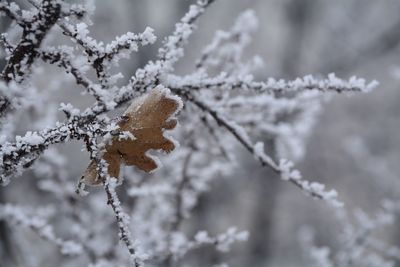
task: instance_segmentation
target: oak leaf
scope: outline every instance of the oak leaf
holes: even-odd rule
[[[169,89],[158,86],[147,94],[137,99],[130,105],[121,118],[122,118],[118,124],[118,131],[127,133],[132,138],[124,138],[114,137],[105,147],[105,152],[102,157],[108,164],[108,174],[112,177],[118,178],[121,164],[135,166],[139,169],[148,172],[154,171],[158,166],[158,159],[147,152],[150,150],[160,150],[168,153],[175,149],[176,146],[173,140],[163,135],[165,130],[170,130],[176,127],[177,123],[175,116],[182,106],[180,98],[171,94]],[[98,175],[96,162],[93,160],[89,165],[82,178],[86,185],[98,185],[102,182]]]

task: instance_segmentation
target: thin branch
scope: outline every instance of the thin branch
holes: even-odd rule
[[[22,37],[13,54],[8,61],[1,75],[3,79],[7,82],[14,80],[21,83],[28,73],[33,62],[37,55],[36,49],[40,46],[47,33],[56,22],[60,15],[60,5],[57,1],[51,0],[44,0],[37,16],[32,23],[26,23],[24,26]]]
[[[129,216],[124,212],[117,194],[115,190],[117,183],[116,178],[111,177],[108,173],[108,165],[106,161],[102,159],[102,155],[99,151],[99,147],[95,139],[86,135],[85,139],[87,143],[86,146],[91,155],[91,159],[95,161],[98,169],[98,174],[103,184],[104,189],[107,195],[107,203],[111,206],[117,221],[118,226],[119,230],[119,236],[121,241],[123,241],[127,248],[135,267],[142,267],[142,260],[137,254],[136,249],[132,240],[131,233],[129,229]]]
[[[369,92],[375,88],[379,83],[375,80],[371,82],[367,83],[364,79],[353,76],[348,80],[344,80],[336,77],[334,73],[330,73],[326,79],[317,79],[310,75],[288,81],[282,79],[278,80],[271,78],[264,82],[262,81],[253,81],[252,77],[239,77],[227,76],[224,74],[214,77],[201,77],[203,79],[191,81],[189,77],[181,79],[171,76],[163,81],[169,88],[176,88],[173,90],[198,91],[204,89],[218,89],[218,88],[234,90],[235,89],[251,90],[259,93],[266,92],[295,92],[311,90],[316,90],[322,92],[334,92],[338,93],[355,92]]]
[[[36,49],[39,48],[43,40],[53,25],[55,24],[59,17],[61,8],[59,3],[54,0],[44,0],[40,8],[38,13],[31,22],[23,24],[23,33],[21,39],[6,64],[0,76],[1,79],[8,83],[12,81],[22,83],[23,81],[30,72],[33,63],[38,54]],[[4,95],[0,95],[0,116],[3,117],[11,108],[11,101]]]
[[[244,129],[232,121],[227,119],[223,114],[212,108],[207,104],[188,92],[183,95],[185,97],[203,111],[211,115],[220,126],[226,129],[263,165],[261,166],[267,166],[270,168],[284,180],[287,180],[313,197],[325,200],[335,206],[341,206],[342,204],[336,199],[337,195],[336,191],[332,190],[327,192],[322,184],[314,183],[316,182],[311,183],[302,179],[300,173],[296,170],[290,170],[292,166],[286,162],[282,162],[279,164],[275,163],[273,159],[264,153],[262,143],[253,144]]]
[[[76,84],[81,85],[85,88],[88,93],[94,96],[96,100],[100,103],[104,103],[105,101],[104,96],[107,92],[103,90],[98,86],[97,86],[82,73],[78,68],[74,66],[69,55],[65,53],[58,51],[44,50],[40,51],[41,59],[46,62],[50,64],[54,64],[60,67],[64,68],[67,73],[71,73],[75,78]]]

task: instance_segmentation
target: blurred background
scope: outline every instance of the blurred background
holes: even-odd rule
[[[186,47],[185,56],[177,65],[177,73],[189,74],[203,47],[209,43],[217,29],[228,30],[241,11],[253,8],[259,20],[259,28],[246,52],[249,57],[258,54],[264,61],[264,68],[255,74],[256,79],[265,80],[269,77],[292,79],[309,74],[325,76],[332,72],[344,79],[357,75],[369,81],[376,79],[381,83],[373,93],[350,96],[336,96],[326,103],[311,136],[306,141],[306,154],[296,163],[305,178],[321,182],[338,191],[340,199],[344,201],[349,212],[360,208],[369,213],[377,212],[383,199],[399,199],[400,157],[400,1],[394,0],[377,1],[373,0],[218,0],[208,10],[198,23],[198,28]],[[198,207],[189,222],[194,228],[206,229],[212,233],[218,233],[232,225],[250,232],[249,241],[234,246],[234,251],[225,255],[217,254],[207,250],[201,251],[202,264],[193,266],[208,266],[204,259],[211,265],[222,260],[233,266],[307,266],[298,236],[303,226],[308,226],[316,230],[316,243],[332,247],[337,246],[337,236],[341,229],[336,216],[325,204],[305,196],[294,186],[276,179],[264,179],[272,174],[256,162],[243,149],[238,149],[240,164],[232,177],[215,180],[207,193],[202,196]],[[193,1],[173,0],[118,0],[114,1],[95,1],[96,9],[90,29],[92,36],[107,43],[127,31],[141,32],[148,26],[154,29],[158,39],[155,45],[145,47],[122,63],[126,73],[134,73],[136,69],[155,57],[163,38],[172,32],[175,24],[183,15]],[[81,150],[81,144],[77,143],[64,148],[70,166],[74,166],[72,176],[79,177],[88,160],[87,154],[74,152]],[[3,201],[22,200],[14,192],[21,192],[21,187],[30,187],[19,178],[8,187],[0,189]],[[383,232],[385,241],[400,246],[400,223]],[[87,106],[86,100],[79,100],[79,92],[74,95],[66,90],[58,92],[58,102],[74,99],[73,103],[79,107]],[[0,16],[0,32],[8,26],[8,21]],[[27,196],[22,202],[29,203],[31,197]],[[2,59],[0,69],[6,62]]]

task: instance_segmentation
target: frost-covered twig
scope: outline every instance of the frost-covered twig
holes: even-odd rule
[[[183,46],[187,41],[189,37],[193,31],[194,26],[194,22],[202,15],[207,7],[216,0],[199,0],[196,5],[191,5],[188,12],[184,16],[175,26],[175,31],[171,35],[167,37],[162,48],[159,49],[159,62],[155,63],[161,64],[163,68],[169,71],[173,70],[173,65],[177,60],[183,56]]]
[[[53,0],[45,0],[40,7],[39,11],[32,19],[32,21],[21,22],[21,21],[15,12],[20,8],[15,4],[10,4],[9,6],[4,3],[1,3],[2,10],[15,19],[17,19],[23,28],[23,34],[18,44],[13,51],[0,75],[0,79],[8,83],[12,81],[20,83],[29,75],[31,67],[37,55],[36,49],[39,47],[50,29],[60,16],[60,6],[58,2]],[[8,99],[4,94],[0,94],[0,117],[3,117],[12,107],[10,106],[12,100]]]
[[[272,78],[257,82],[249,72],[261,65],[258,59],[242,62],[243,50],[257,26],[255,12],[247,11],[240,15],[231,30],[217,33],[215,39],[202,52],[193,73],[183,76],[174,74],[175,65],[184,55],[184,47],[195,28],[195,23],[214,0],[197,1],[175,26],[175,30],[164,41],[154,61],[149,61],[136,71],[127,84],[121,85],[117,81],[124,76],[120,71],[120,59],[126,58],[142,46],[153,43],[156,39],[151,29],[147,27],[142,33],[129,33],[115,37],[111,43],[105,44],[91,36],[87,15],[92,12],[83,5],[70,4],[66,1],[54,0],[60,7],[59,19],[54,23],[63,30],[59,39],[73,42],[59,46],[52,44],[52,38],[61,32],[46,30],[48,45],[34,47],[36,67],[21,74],[23,78],[13,77],[0,83],[0,91],[15,109],[4,117],[4,127],[0,129],[0,180],[4,185],[12,178],[28,169],[38,160],[33,177],[38,178],[37,188],[50,194],[52,205],[59,210],[68,209],[64,215],[72,235],[82,243],[82,249],[93,266],[126,266],[128,255],[137,267],[148,257],[156,264],[169,265],[185,256],[189,251],[206,246],[213,246],[223,252],[235,241],[244,241],[248,234],[231,229],[224,233],[210,238],[206,232],[200,231],[192,241],[186,238],[186,227],[180,227],[193,212],[203,193],[208,191],[216,178],[231,176],[237,164],[235,160],[236,148],[231,141],[237,140],[263,165],[268,166],[284,180],[288,180],[310,195],[338,205],[335,191],[326,191],[323,185],[305,181],[288,160],[275,161],[284,154],[282,146],[305,148],[305,140],[316,120],[321,104],[321,96],[330,92],[367,92],[377,85],[354,77],[347,80],[339,79],[333,74],[321,79],[309,76],[286,81]],[[134,124],[134,130],[120,133],[116,126],[125,121],[142,119],[148,123],[148,114],[134,114],[130,117],[124,115],[109,119],[106,114],[131,102],[140,103],[142,95],[157,87],[181,96],[187,103],[179,118],[180,127],[174,131],[175,138],[180,141],[180,148],[163,159],[164,167],[151,175],[139,174],[138,169],[120,168],[126,184],[132,185],[126,195],[120,194],[124,209],[116,192],[117,180],[108,171],[113,164],[108,165],[102,150],[106,150],[110,138],[116,141],[120,136],[132,141],[142,139],[139,129],[148,129],[148,125]],[[89,197],[81,199],[73,194],[73,185],[70,181],[81,171],[69,165],[64,166],[73,177],[61,175],[63,167],[48,162],[49,155],[39,157],[55,145],[73,140],[82,140],[94,163],[93,170],[98,172],[100,180],[118,224],[120,240],[127,246],[129,253],[120,252],[115,243],[115,235],[111,235],[108,230],[115,220],[108,215],[103,195],[94,189]],[[52,80],[57,82],[54,87],[61,87],[58,81],[69,78],[64,72],[73,74],[72,84],[83,86],[84,90],[95,97],[95,103],[81,112],[70,104],[62,104],[60,109],[67,117],[61,124],[54,113],[51,121],[41,125],[52,126],[44,129],[38,124],[28,124],[20,130],[29,132],[13,138],[19,116],[25,119],[27,111],[41,117],[46,114],[41,100],[52,86],[44,86],[38,79],[41,61],[46,62],[46,69],[55,66],[62,68]],[[44,3],[54,1],[28,0],[34,7],[30,10],[21,10],[10,4],[0,4],[0,12],[6,13],[24,29],[24,23],[35,21]],[[20,44],[13,44],[14,36],[2,35],[2,42],[9,58],[13,58]],[[163,128],[156,124],[162,138],[144,140],[145,144],[152,143],[164,146],[171,145]],[[109,150],[122,167],[128,160],[127,154],[110,145]],[[263,143],[251,141],[254,136],[273,142],[277,151],[264,151]],[[150,156],[147,149],[141,156],[135,155],[136,147],[130,150],[136,163]],[[163,114],[163,109],[172,103],[167,101],[155,106],[158,114]],[[166,119],[166,125],[173,126],[175,121]],[[213,66],[219,72],[211,76]],[[35,185],[35,178],[25,181]],[[141,243],[136,246],[133,236]],[[28,102],[29,95],[37,96]],[[54,150],[50,157],[57,158]],[[128,213],[133,221],[129,224]],[[80,186],[78,192],[85,193]]]
[[[308,85],[308,87],[300,86],[301,82],[295,87],[289,87],[289,83],[293,86],[298,82],[278,82],[279,86],[273,87],[277,90],[291,91],[292,90],[313,89],[325,91],[326,90],[331,90],[339,92],[346,91],[367,91],[373,88],[377,84],[373,83],[366,85],[364,80],[352,79],[347,83],[331,76],[329,80],[323,81],[314,85]],[[218,82],[213,82],[207,83],[207,80],[197,85],[193,85],[193,83],[186,84],[181,82],[176,82],[169,87],[175,92],[181,94],[186,94],[185,91],[190,90],[196,90],[214,88],[228,88],[232,89],[236,88],[237,84],[229,82],[229,79],[226,80],[218,79]],[[95,106],[81,114],[77,116],[77,120],[81,123],[88,123],[94,118],[93,115],[102,113],[112,109],[114,107]],[[42,133],[38,133],[39,136],[46,136],[45,139],[51,139],[53,144],[65,141],[66,134],[61,134],[61,138],[58,138],[61,129],[64,129],[66,125],[46,130]],[[134,96],[130,93],[128,94],[123,94],[114,98],[116,106],[122,105],[131,99]],[[249,88],[262,91],[261,87],[257,87],[257,85],[247,84],[244,88]],[[41,152],[40,146],[38,147],[32,147],[28,149],[31,152]],[[82,82],[86,85],[90,85],[86,80],[82,78]],[[140,84],[135,84],[138,86],[138,90],[142,91],[143,89]],[[18,147],[18,144],[8,144],[8,146]],[[76,73],[78,79],[80,79],[79,73]],[[310,84],[308,81],[302,81],[306,84]],[[56,136],[49,136],[49,133],[52,133]],[[240,87],[238,88],[243,88],[242,82]],[[328,82],[332,80],[332,84]],[[18,158],[22,155],[18,155]]]
[[[107,195],[107,203],[111,206],[116,218],[119,230],[119,237],[122,242],[124,242],[130,254],[132,262],[134,263],[135,267],[139,267],[143,265],[142,264],[144,256],[138,255],[135,246],[133,239],[132,241],[131,233],[129,229],[129,217],[123,210],[121,203],[115,190],[117,183],[116,178],[109,175],[107,162],[101,158],[102,154],[100,150],[101,146],[98,146],[96,140],[92,137],[87,137],[87,147],[91,155],[91,159],[95,160],[98,170],[98,174],[103,184],[104,189]]]
[[[64,68],[67,73],[71,73],[74,77],[77,84],[83,86],[91,94],[95,96],[96,100],[100,102],[105,100],[101,96],[104,94],[99,86],[95,85],[92,81],[88,79],[80,69],[73,64],[71,59],[73,56],[71,52],[67,52],[65,48],[62,52],[60,49],[51,48],[47,48],[46,50],[40,51],[41,59],[44,61],[58,66]]]
[[[0,183],[4,184],[8,183],[10,176],[15,175],[15,173],[20,174],[24,168],[28,168],[48,147],[55,144],[64,142],[70,139],[81,139],[85,137],[89,129],[97,133],[101,133],[106,134],[108,130],[104,131],[104,123],[97,121],[92,124],[82,124],[82,122],[77,121],[73,118],[69,123],[59,124],[54,128],[45,129],[41,131],[33,132],[29,131],[23,136],[17,136],[15,143],[7,142],[0,145],[0,160],[1,164],[0,177]]]
[[[252,90],[258,93],[269,92],[297,92],[307,90],[315,90],[323,92],[350,93],[353,92],[369,92],[375,88],[378,84],[377,80],[366,84],[365,79],[355,77],[355,76],[346,81],[337,77],[332,73],[325,79],[317,79],[310,75],[299,78],[292,81],[278,80],[270,78],[265,82],[254,81],[252,76],[250,75],[244,77],[228,76],[224,73],[220,75],[212,78],[203,75],[196,77],[189,76],[182,78],[175,77],[172,75],[168,77],[165,82],[170,88],[176,88],[176,90],[181,90],[198,91],[206,89],[216,89],[221,88],[227,90],[239,89],[244,90]]]
[[[108,87],[109,85],[107,81],[110,77],[108,72],[109,62],[117,63],[121,57],[128,57],[130,52],[138,50],[138,44],[145,45],[154,43],[156,39],[151,28],[147,28],[142,34],[134,34],[130,32],[118,37],[112,42],[105,46],[87,35],[89,32],[86,24],[82,23],[75,27],[65,24],[59,24],[66,35],[70,37],[84,48],[86,54],[89,62],[95,70],[98,77],[104,87]]]
[[[117,222],[119,229],[119,235],[120,239],[124,242],[127,248],[136,267],[142,266],[142,262],[145,256],[138,256],[136,250],[135,245],[133,239],[132,241],[131,233],[129,229],[129,218],[127,214],[123,210],[119,199],[115,190],[116,184],[117,182],[115,178],[107,177],[100,174],[104,180],[103,181],[104,188],[107,194],[108,199],[108,203],[112,208],[114,212]],[[104,160],[101,160],[99,168],[104,168]],[[107,169],[104,170],[107,171]]]
[[[186,94],[187,99],[198,107],[212,116],[216,120],[218,124],[225,128],[234,135],[239,142],[258,160],[260,161],[263,166],[268,166],[275,172],[280,175],[281,179],[289,181],[301,189],[308,194],[314,197],[325,200],[335,206],[342,206],[341,202],[337,200],[337,193],[335,190],[325,191],[325,185],[314,182],[309,182],[306,180],[302,179],[300,172],[292,169],[293,165],[290,161],[282,160],[279,164],[275,163],[273,159],[264,152],[264,145],[260,142],[254,145],[244,129],[234,122],[228,119],[218,111],[214,109],[204,102],[196,97],[192,94]]]
[[[20,82],[29,74],[30,68],[37,54],[36,50],[41,44],[48,31],[57,21],[60,15],[60,4],[54,0],[44,0],[41,5],[37,16],[34,16],[30,22],[24,24],[24,29],[22,37],[13,54],[8,61],[1,75],[6,82],[13,80]]]
[[[73,128],[77,125],[84,125],[92,122],[98,115],[114,109],[126,103],[156,84],[155,76],[156,74],[148,72],[152,65],[151,61],[145,68],[137,71],[136,77],[133,77],[128,85],[120,89],[118,93],[110,100],[106,101],[99,101],[93,106],[80,114],[75,114],[74,125],[70,123],[66,123],[51,129],[46,129],[43,132],[33,133],[45,141],[33,145],[28,143],[21,144],[17,143],[7,143],[3,146],[2,151],[4,166],[2,172],[0,172],[3,182],[6,181],[5,177],[12,174],[7,166],[24,166],[27,162],[31,162],[37,158],[44,150],[48,145],[65,142],[68,136],[71,136],[67,130]],[[212,1],[200,1],[197,6],[191,7],[190,15],[182,19],[183,23],[191,25]],[[65,67],[68,70],[73,70],[70,65],[70,61],[66,59],[63,55],[58,54],[44,53],[50,60],[54,60]],[[78,71],[74,71],[75,75],[81,84],[89,86],[90,90],[95,92],[95,96],[101,89],[97,90],[95,86],[90,84],[88,80],[83,78]],[[169,51],[168,47],[174,47],[178,45],[182,45],[182,42],[176,43],[174,37],[170,41],[165,43],[165,51]],[[189,34],[186,34],[178,29],[173,35],[178,36],[182,34],[187,38]],[[150,33],[145,33],[147,42],[153,41]],[[30,159],[23,158],[27,155],[31,156]],[[158,62],[164,62],[165,59]],[[195,12],[191,10],[198,10]]]

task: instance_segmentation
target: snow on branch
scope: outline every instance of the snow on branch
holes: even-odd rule
[[[36,50],[40,45],[50,29],[58,19],[60,15],[60,6],[57,1],[51,0],[46,0],[41,4],[37,13],[32,14],[29,20],[27,19],[22,21],[17,13],[19,11],[19,7],[14,3],[10,4],[2,3],[0,5],[0,11],[4,12],[12,18],[17,20],[18,24],[23,28],[23,33],[19,42],[13,50],[13,51],[0,75],[0,79],[8,83],[12,81],[18,83],[22,83],[26,77],[30,74],[32,64],[37,56]],[[7,98],[4,94],[0,94],[0,115],[3,116],[12,108],[11,103],[12,100]]]
[[[53,64],[58,66],[64,68],[67,73],[71,73],[74,77],[77,84],[82,85],[86,89],[88,93],[94,96],[98,102],[102,102],[103,103],[107,102],[110,97],[107,93],[107,91],[102,90],[101,87],[94,83],[86,77],[83,71],[79,67],[74,65],[71,59],[75,56],[72,53],[65,49],[58,49],[49,47],[45,50],[40,51],[41,57],[42,60],[49,63],[49,64]]]
[[[157,38],[148,26],[140,33],[127,32],[106,44],[90,35],[88,20],[91,10],[83,5],[70,4],[61,0],[27,0],[34,8],[25,11],[13,3],[0,2],[0,12],[15,21],[22,30],[22,36],[17,43],[5,33],[0,38],[8,57],[0,82],[0,184],[6,185],[15,177],[30,169],[37,162],[32,177],[40,177],[37,185],[41,192],[51,193],[58,212],[68,206],[67,222],[72,222],[71,232],[80,242],[74,243],[56,237],[47,222],[38,222],[22,212],[18,206],[0,206],[0,218],[13,219],[37,232],[65,252],[76,255],[83,251],[92,266],[142,266],[147,262],[171,266],[190,251],[207,246],[212,246],[225,253],[235,241],[246,241],[248,233],[231,228],[227,232],[210,237],[206,231],[199,231],[191,241],[184,232],[183,224],[195,209],[200,197],[212,187],[212,181],[219,177],[232,176],[237,164],[235,139],[262,165],[268,167],[283,180],[288,181],[310,196],[326,201],[336,207],[342,205],[335,190],[327,190],[324,185],[305,180],[291,161],[279,158],[295,158],[290,154],[303,155],[306,141],[321,109],[323,96],[332,93],[370,92],[378,83],[354,77],[346,80],[330,74],[325,78],[317,78],[310,75],[292,80],[269,78],[264,81],[255,81],[251,72],[262,65],[258,57],[248,61],[242,58],[244,50],[258,26],[254,11],[244,11],[228,31],[218,31],[213,39],[201,52],[192,73],[182,76],[174,73],[175,65],[184,55],[184,48],[196,27],[196,23],[214,0],[197,1],[176,25],[173,32],[165,38],[154,59],[137,69],[126,84],[120,84],[120,60],[128,57],[142,46],[153,44]],[[76,178],[75,167],[57,162],[56,152],[49,151],[57,144],[68,143],[73,140],[81,141],[88,153],[91,161],[78,186],[79,195],[91,194],[83,200],[73,193],[71,179]],[[66,74],[72,75],[72,82],[94,97],[94,103],[81,111],[70,103],[49,105],[43,100],[69,78]],[[47,68],[56,67],[62,69],[44,85],[33,78],[44,74],[34,70],[44,62]],[[45,122],[46,128],[36,126],[44,123],[29,123],[22,129],[27,133],[17,135],[16,131],[20,118],[25,118],[28,112],[34,119],[51,118]],[[124,256],[115,245],[116,238],[108,235],[110,226],[116,223],[119,231],[119,238],[129,251]],[[84,184],[102,185],[107,199],[101,199],[96,189],[85,191]],[[165,168],[159,168],[159,159],[151,154],[151,150],[174,152],[162,158]],[[313,255],[329,267],[329,252],[323,249]],[[126,183],[130,189],[117,196],[117,185]],[[59,38],[57,34],[67,40],[61,46],[54,45],[51,37]],[[265,150],[263,141],[253,142],[255,136],[260,140],[271,140],[271,150]],[[58,122],[56,107],[67,116],[64,122]],[[103,207],[108,203],[116,217],[112,219]],[[111,112],[128,104],[126,112]],[[63,33],[50,30],[56,25]],[[175,140],[168,135],[173,128]],[[51,156],[41,157],[46,150]],[[142,173],[154,171],[151,176]],[[127,188],[120,186],[118,193]],[[43,88],[36,90],[37,83]]]
[[[334,206],[339,207],[343,205],[337,198],[337,192],[334,190],[326,191],[324,185],[316,182],[310,182],[302,178],[301,173],[297,170],[293,169],[293,163],[286,160],[281,160],[278,165],[273,159],[264,152],[264,146],[262,142],[254,144],[252,142],[246,131],[236,123],[228,119],[222,114],[194,96],[193,94],[187,94],[186,97],[203,111],[211,115],[217,122],[220,125],[226,129],[235,136],[238,141],[258,160],[260,161],[263,166],[268,166],[275,172],[280,175],[281,179],[289,181],[301,189],[306,193],[316,198],[325,200]]]
[[[239,90],[253,90],[258,93],[269,92],[296,92],[308,90],[316,90],[322,92],[350,93],[355,92],[369,92],[378,86],[378,81],[374,81],[367,83],[364,79],[353,76],[348,80],[344,80],[337,77],[333,73],[329,74],[327,78],[319,80],[310,75],[299,78],[292,81],[278,80],[270,78],[265,82],[254,81],[252,75],[247,75],[243,77],[237,76],[228,76],[225,72],[220,75],[215,77],[207,77],[209,76],[195,74],[195,76],[190,76],[181,78],[170,75],[165,81],[168,86],[177,90],[190,90],[215,89],[220,88],[228,90],[238,89]]]
[[[156,41],[156,37],[153,32],[153,28],[147,27],[144,32],[140,34],[136,34],[129,32],[124,35],[117,37],[116,40],[107,45],[104,50],[106,55],[107,60],[111,61],[116,59],[114,58],[119,55],[122,56],[123,50],[128,50],[137,51],[138,47],[138,44],[145,45],[152,44]]]
[[[76,42],[84,48],[88,58],[88,60],[99,73],[100,69],[105,60],[110,61],[118,62],[119,57],[127,57],[131,51],[138,51],[138,45],[146,45],[154,43],[156,39],[151,28],[147,27],[144,32],[140,34],[136,34],[129,32],[121,36],[116,37],[116,39],[109,44],[105,45],[101,42],[98,42],[87,34],[89,34],[88,25],[85,23],[80,23],[75,26],[64,24],[60,24],[61,27],[66,35],[70,37]]]
[[[194,26],[194,22],[203,14],[205,10],[214,0],[205,0],[203,1],[198,1],[196,5],[191,5],[188,12],[184,16],[181,21],[176,24],[175,30],[171,35],[167,37],[162,48],[159,49],[159,59],[165,69],[172,71],[173,69],[172,65],[183,56],[183,45],[187,42],[190,35],[192,34]]]
[[[91,157],[95,162],[97,166],[97,171],[99,178],[102,182],[105,191],[107,195],[107,203],[111,206],[116,218],[118,226],[119,232],[119,237],[122,242],[124,242],[129,252],[131,260],[135,267],[143,266],[143,261],[146,255],[138,255],[135,245],[134,241],[132,240],[131,233],[129,229],[129,217],[123,210],[121,203],[115,190],[117,183],[117,177],[111,177],[109,173],[109,164],[102,158],[102,154],[103,154],[101,150],[104,144],[98,145],[94,138],[87,138],[87,147],[90,153]]]
[[[19,43],[15,49],[13,54],[8,61],[1,75],[3,79],[7,82],[14,80],[21,83],[25,77],[29,74],[30,68],[37,54],[35,50],[38,48],[48,32],[58,19],[60,15],[61,8],[58,2],[53,0],[44,0],[40,6],[38,14],[33,17],[31,22],[23,24],[23,34]]]
[[[174,63],[180,55],[172,55],[172,51],[181,50],[192,30],[192,24],[204,11],[204,9],[213,1],[206,1],[190,7],[189,11],[178,24],[176,30],[165,42],[159,53],[160,61],[155,66],[150,63],[144,68],[139,70],[126,87],[122,87],[111,101],[108,94],[95,84],[90,82],[78,69],[74,67],[68,57],[73,55],[50,50],[42,53],[45,60],[63,67],[74,75],[78,84],[82,84],[96,96],[97,102],[93,107],[75,116],[75,125],[68,123],[36,134],[43,142],[32,144],[21,139],[14,143],[6,143],[2,145],[3,167],[2,177],[4,181],[6,176],[12,175],[12,170],[18,170],[17,166],[29,166],[49,145],[66,141],[67,137],[78,138],[81,130],[75,127],[84,123],[91,123],[95,116],[113,109],[129,101],[136,95],[145,91],[156,82],[157,74],[172,70],[163,68],[166,62]],[[184,77],[169,76],[167,80],[160,80],[177,93],[187,95],[188,91],[219,88],[226,90],[234,89],[251,90],[261,93],[271,91],[295,92],[303,90],[334,91],[338,92],[351,91],[368,91],[376,86],[376,82],[366,84],[364,79],[352,78],[348,81],[338,79],[333,73],[324,80],[318,80],[310,76],[288,82],[271,78],[266,83],[253,81],[251,76],[236,77],[223,73],[216,77],[210,78],[205,74],[195,74]],[[87,35],[86,26],[79,24],[72,35],[85,49],[88,56],[97,54],[97,59],[88,61],[94,63],[104,51],[103,47]],[[146,30],[143,34],[120,37],[106,49],[113,55],[124,47],[140,40],[144,45],[155,40],[150,30]],[[307,183],[290,175],[288,180],[312,195],[322,198],[335,198],[334,193],[323,196],[319,194],[325,190],[321,185],[314,183]],[[211,113],[224,123],[236,136],[249,151],[254,154],[255,147],[243,133],[242,129],[230,123],[217,113],[213,111]],[[259,160],[281,173],[280,166],[264,154],[257,155]],[[197,99],[194,103],[204,110],[211,110],[209,106]],[[247,12],[239,20],[252,18],[252,13]],[[233,28],[233,32],[239,32],[240,28],[239,23]],[[149,70],[154,67],[155,72]],[[73,128],[73,133],[68,131]],[[189,97],[190,102],[194,100]]]
[[[92,133],[105,135],[111,131],[104,120],[96,120],[91,123],[84,123],[77,118],[76,114],[76,110],[69,108],[64,111],[70,116],[72,116],[70,122],[64,123],[57,123],[56,128],[47,128],[43,130],[34,132],[29,131],[23,136],[16,136],[15,142],[5,142],[0,145],[0,160],[1,164],[0,177],[0,183],[4,185],[9,182],[9,178],[22,173],[23,169],[29,168],[38,157],[50,146],[56,144],[65,142],[72,139],[76,139],[78,140],[87,138],[88,133],[94,132]]]
[[[76,133],[80,131],[75,125],[83,125],[89,123],[98,115],[111,110],[129,101],[139,94],[134,91],[144,92],[155,83],[155,78],[154,73],[149,73],[145,71],[144,77],[141,76],[131,79],[131,82],[125,87],[121,88],[114,98],[111,100],[107,98],[108,101],[102,101],[99,92],[103,92],[94,85],[91,85],[88,80],[83,78],[78,71],[73,68],[71,63],[64,54],[48,52],[44,52],[44,60],[48,60],[62,66],[68,70],[73,71],[75,76],[79,83],[89,87],[89,89],[99,100],[95,105],[84,112],[74,117],[74,122],[63,124],[54,128],[44,130],[37,135],[44,139],[43,143],[32,146],[31,144],[7,143],[3,145],[2,153],[4,165],[0,174],[3,182],[6,181],[5,177],[13,174],[9,169],[17,170],[16,166],[26,166],[27,163],[36,159],[44,150],[48,145],[65,142],[68,136],[71,137],[79,138],[79,134]],[[193,23],[204,10],[212,1],[198,2],[198,12],[193,12],[197,8],[192,7],[188,14],[182,21],[189,24]],[[150,30],[147,30],[142,34],[147,41],[143,44],[154,40]],[[149,63],[143,70],[148,70],[152,63]],[[72,135],[68,133],[68,129],[74,128]],[[147,79],[151,79],[153,82],[144,83]],[[142,73],[138,69],[137,74]],[[29,155],[28,159],[23,156]],[[27,149],[24,151],[24,146]],[[16,153],[18,151],[21,153]]]

